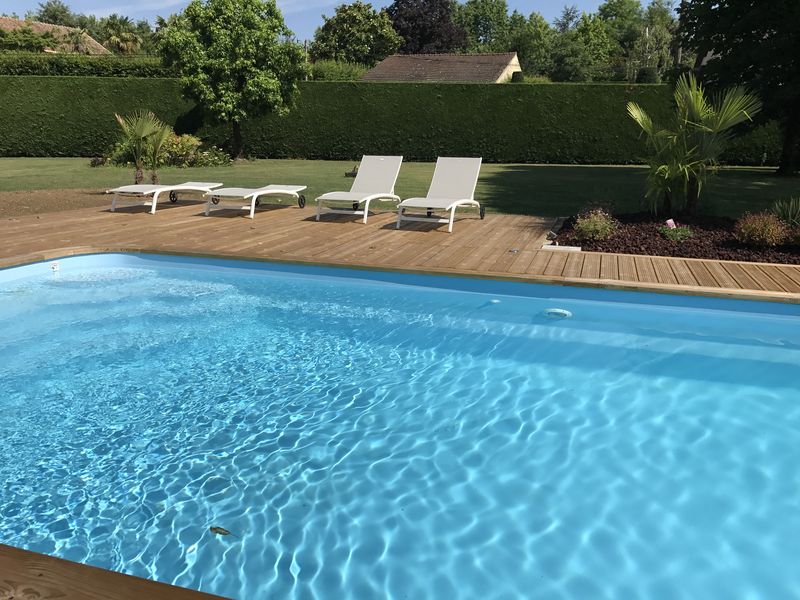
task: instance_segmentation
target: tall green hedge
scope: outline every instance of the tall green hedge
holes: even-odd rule
[[[23,52],[0,52],[0,75],[81,76],[122,77],[174,77],[174,70],[164,66],[159,58],[148,56],[94,55],[62,54],[54,54]]]
[[[441,155],[476,155],[492,162],[517,162],[619,164],[638,162],[645,149],[634,124],[626,115],[625,105],[630,99],[640,103],[659,119],[670,110],[670,91],[666,86],[589,84],[510,85],[396,84],[346,82],[310,82],[302,84],[297,106],[287,117],[270,116],[245,123],[243,129],[246,151],[250,156],[282,158],[355,159],[366,153],[397,153],[413,160],[429,160]],[[199,111],[181,97],[180,84],[176,79],[73,77],[0,77],[0,156],[89,156],[104,153],[118,135],[113,113],[125,113],[137,108],[149,108],[181,130],[197,133],[216,145],[226,144],[229,128],[211,124],[202,125]],[[776,127],[762,128],[737,141],[727,160],[740,164],[759,164],[766,149],[769,163],[777,156],[778,132]]]

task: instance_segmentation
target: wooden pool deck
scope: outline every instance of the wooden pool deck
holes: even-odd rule
[[[552,283],[769,300],[800,303],[800,266],[596,253],[541,250],[541,246],[554,220],[525,216],[489,214],[483,222],[471,214],[456,222],[453,233],[427,223],[411,223],[396,231],[393,213],[374,214],[365,226],[353,216],[329,215],[316,223],[313,207],[270,207],[259,210],[252,221],[241,211],[214,211],[208,218],[202,215],[202,205],[195,203],[166,204],[151,216],[144,207],[128,207],[111,214],[107,208],[91,208],[0,220],[0,267],[78,253],[117,251],[164,252],[361,267],[515,279]]]

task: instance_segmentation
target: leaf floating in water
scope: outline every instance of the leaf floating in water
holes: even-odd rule
[[[210,532],[219,535],[225,536],[232,535],[231,532],[226,529],[222,527],[216,526],[211,526],[210,528]]]

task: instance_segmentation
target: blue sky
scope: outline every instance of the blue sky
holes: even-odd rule
[[[135,19],[147,19],[152,22],[157,15],[164,16],[182,10],[189,0],[64,0],[75,12],[90,13],[101,17],[113,13],[123,14]],[[337,5],[343,3],[342,0],[277,0],[284,14],[287,24],[300,39],[311,39],[316,27],[321,24],[322,14],[332,15]],[[564,4],[575,4],[587,12],[595,10],[602,0],[567,0],[563,1],[535,0],[508,0],[509,8],[518,10],[526,15],[534,11],[540,12],[548,21],[552,21],[560,12]],[[0,0],[0,13],[10,13],[15,12],[21,16],[30,10],[35,10],[40,0]],[[387,6],[391,0],[373,0],[373,6]]]

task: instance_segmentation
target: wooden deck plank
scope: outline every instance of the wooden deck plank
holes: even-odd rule
[[[212,600],[220,597],[109,571],[0,544],[0,596],[4,598],[31,598],[73,600],[151,600]]]
[[[611,279],[615,280],[619,278],[618,257],[612,254],[604,254],[601,256],[600,277],[602,279]]]
[[[25,256],[57,256],[79,251],[110,251],[127,249],[298,261],[360,266],[527,278],[586,280],[591,285],[636,286],[651,289],[730,293],[800,302],[800,290],[800,266],[764,264],[581,252],[577,253],[541,250],[541,243],[553,219],[491,214],[483,221],[469,217],[456,222],[453,233],[427,223],[408,223],[398,232],[394,227],[394,212],[374,212],[365,226],[358,218],[327,216],[317,223],[313,210],[293,207],[271,207],[259,209],[254,220],[247,219],[241,211],[214,211],[210,217],[202,216],[203,204],[182,203],[162,207],[154,216],[141,208],[123,209],[111,214],[106,208],[93,208],[0,220],[0,264],[9,265],[26,260]]]

